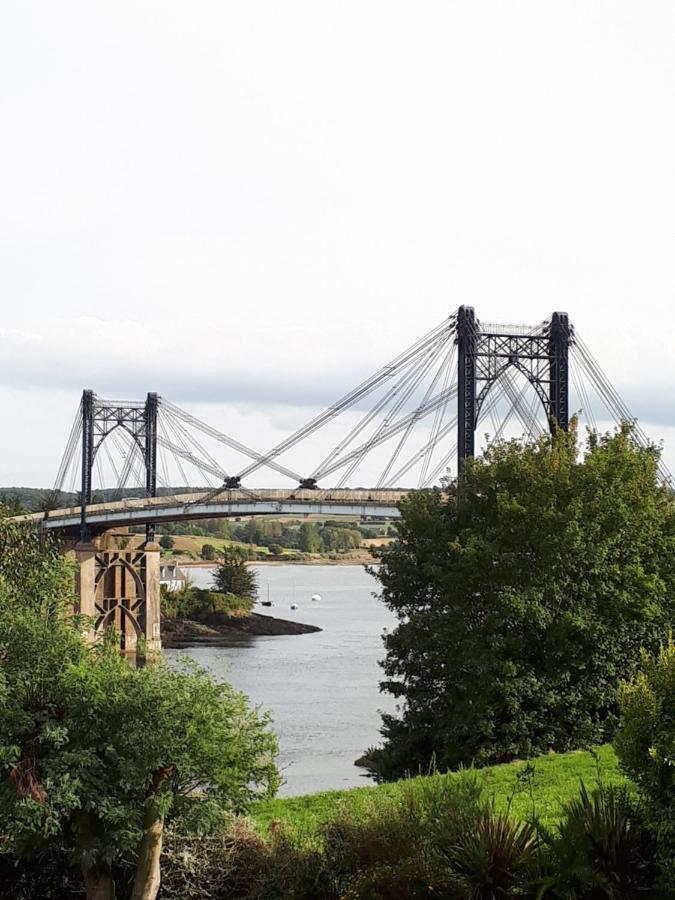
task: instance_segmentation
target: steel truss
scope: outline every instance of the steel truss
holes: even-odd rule
[[[473,307],[461,306],[458,311],[456,341],[458,352],[458,471],[462,470],[466,459],[475,455],[475,433],[482,407],[489,392],[510,366],[522,373],[533,387],[542,405],[552,432],[557,428],[569,429],[569,349],[574,339],[567,313],[555,312],[550,319],[532,329],[516,326],[483,325],[476,319]]]
[[[82,454],[81,479],[81,540],[86,541],[90,537],[86,519],[86,508],[92,501],[92,476],[95,459],[107,437],[119,428],[127,432],[139,450],[145,469],[145,496],[155,498],[157,489],[157,424],[159,401],[157,393],[148,393],[145,402],[103,400],[90,390],[84,390],[80,407],[81,417]],[[154,537],[154,526],[148,525],[146,531],[146,538],[151,541]]]

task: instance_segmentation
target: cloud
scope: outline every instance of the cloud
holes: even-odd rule
[[[309,341],[301,353],[280,353],[279,338],[265,333],[254,335],[249,349],[217,327],[200,334],[161,323],[154,330],[134,320],[109,321],[88,317],[81,317],[70,321],[56,320],[33,324],[30,329],[0,329],[3,352],[0,358],[0,379],[25,389],[46,388],[74,391],[91,388],[103,396],[132,399],[142,397],[149,391],[156,391],[175,402],[224,403],[276,407],[300,406],[321,407],[329,405],[370,374],[359,361],[329,359]]]

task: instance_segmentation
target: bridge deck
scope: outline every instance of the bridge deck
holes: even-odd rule
[[[396,518],[400,516],[398,504],[409,492],[397,490],[274,490],[261,489],[257,490],[228,490],[209,500],[206,492],[186,494],[171,497],[137,498],[87,505],[87,523],[98,530],[130,525],[249,515],[317,515]],[[44,528],[73,530],[79,526],[81,512],[78,506],[23,516],[22,520],[38,523]]]

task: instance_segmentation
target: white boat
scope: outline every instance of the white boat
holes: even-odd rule
[[[317,594],[313,594],[311,598],[311,599],[313,602],[317,602],[321,600],[321,595]]]
[[[291,603],[290,608],[292,610],[296,610],[299,608],[298,604],[294,603]]]

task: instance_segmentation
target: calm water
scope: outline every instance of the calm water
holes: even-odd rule
[[[257,566],[260,596],[265,599],[268,585],[273,608],[256,606],[257,612],[319,626],[322,632],[293,636],[258,637],[236,636],[227,647],[165,651],[170,658],[188,655],[247,694],[253,703],[271,711],[280,745],[279,763],[286,782],[280,793],[284,796],[363,785],[368,782],[354,762],[368,747],[379,742],[380,710],[393,711],[395,700],[377,689],[383,673],[377,663],[383,656],[381,635],[384,628],[393,629],[396,620],[373,594],[378,585],[361,566],[287,566]],[[197,587],[211,586],[211,570],[190,568],[190,576]],[[310,599],[315,592],[322,596],[318,603]],[[289,610],[292,602],[298,603],[299,610]]]

